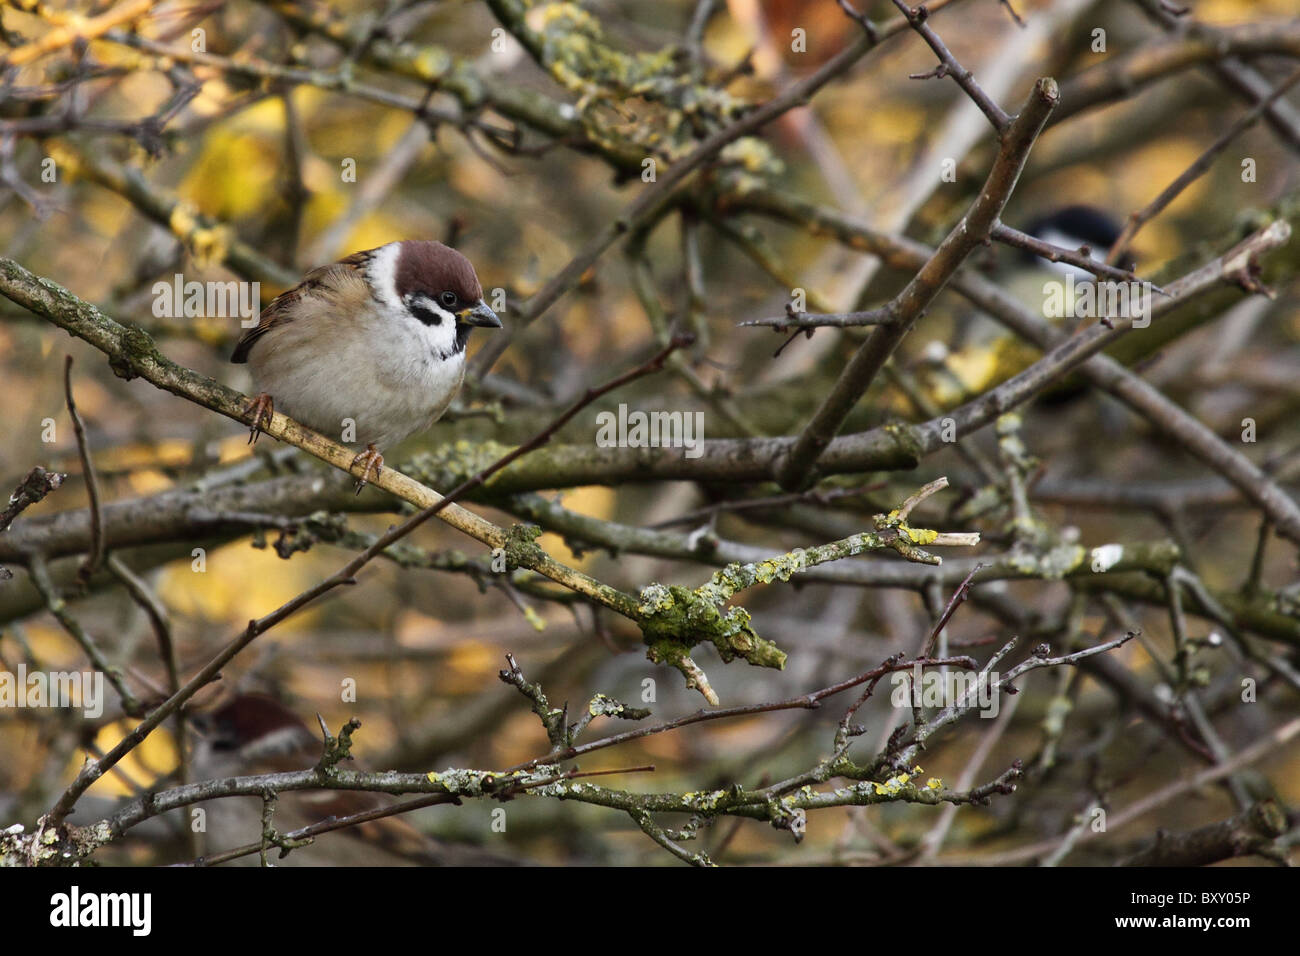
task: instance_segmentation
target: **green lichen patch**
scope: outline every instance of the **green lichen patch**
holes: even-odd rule
[[[1086,550],[1077,544],[1062,543],[1038,553],[1032,552],[1026,549],[1018,549],[1008,555],[1008,562],[1013,569],[1022,574],[1054,580],[1059,580],[1080,566],[1087,554]]]
[[[542,529],[535,525],[514,524],[508,529],[504,547],[507,568],[511,570],[521,567],[535,566],[538,560],[545,557],[545,553],[536,543],[536,539],[542,534]]]
[[[414,479],[436,489],[451,489],[474,477],[513,450],[512,446],[489,440],[472,442],[464,439],[453,442],[442,444],[434,449],[418,453],[400,467],[403,472]],[[488,479],[486,485],[490,487],[493,479]]]
[[[649,717],[652,712],[648,709],[631,707],[607,695],[598,693],[593,697],[588,706],[588,711],[592,717],[603,716],[613,717],[631,720],[641,720]]]
[[[553,778],[561,773],[560,765],[542,764],[528,770],[503,773],[473,769],[449,768],[443,771],[431,771],[426,775],[429,782],[438,786],[442,791],[456,796],[471,797],[491,796],[508,787],[512,792],[525,788],[530,788]]]
[[[814,566],[884,548],[896,550],[912,560],[935,564],[940,560],[919,548],[939,540],[939,531],[909,528],[900,510],[875,516],[875,531],[866,531],[817,547],[796,549],[759,562],[727,564],[698,588],[652,583],[641,590],[636,613],[651,660],[677,668],[687,677],[688,686],[696,687],[713,702],[707,679],[688,653],[696,645],[707,641],[714,646],[725,663],[741,657],[753,665],[783,669],[788,656],[772,642],[759,636],[753,629],[749,612],[741,606],[724,606],[738,592],[760,584],[784,582]]]
[[[671,160],[687,155],[700,137],[734,119],[747,104],[722,88],[682,69],[679,51],[672,45],[655,50],[628,52],[615,48],[607,40],[598,20],[578,3],[562,1],[536,3],[516,28],[555,80],[578,97],[574,108],[593,137],[604,141],[614,137]],[[640,101],[634,122],[628,119],[627,101]],[[755,161],[751,156],[737,156],[732,159],[747,165]]]
[[[707,641],[713,644],[725,663],[740,657],[755,665],[783,669],[787,656],[772,642],[760,637],[751,627],[749,614],[743,607],[720,608],[720,591],[707,585],[697,590],[677,585],[667,586],[655,584],[643,589],[638,610],[644,639],[651,649],[651,659],[678,667],[684,654],[697,644]]]

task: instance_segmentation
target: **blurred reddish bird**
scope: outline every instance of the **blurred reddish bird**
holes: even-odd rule
[[[262,695],[242,694],[228,700],[214,712],[193,718],[202,736],[195,748],[191,771],[196,781],[310,769],[320,760],[322,746],[319,737],[278,701]],[[472,847],[436,842],[399,817],[391,816],[317,836],[314,844],[294,850],[281,860],[278,848],[268,848],[267,861],[277,866],[387,866],[412,865],[482,866],[519,865],[519,861]],[[276,830],[283,835],[332,818],[341,818],[397,802],[387,795],[357,791],[316,790],[283,792],[277,798],[273,819]],[[259,796],[222,797],[196,805],[204,810],[206,854],[210,855],[261,841],[263,801]],[[231,865],[260,865],[260,855],[255,853],[231,861]]]

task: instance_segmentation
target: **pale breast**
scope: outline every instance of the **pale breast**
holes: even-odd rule
[[[267,331],[248,357],[258,389],[270,393],[277,409],[336,441],[358,445],[373,444],[382,450],[430,426],[445,410],[461,385],[464,372],[464,353],[445,359],[438,357],[419,323],[381,311],[377,304],[318,297],[312,301],[313,313]]]

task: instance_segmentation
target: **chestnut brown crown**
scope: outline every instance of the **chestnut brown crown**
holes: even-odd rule
[[[471,307],[482,299],[482,289],[472,264],[463,254],[439,242],[430,240],[404,240],[399,243],[400,249],[396,264],[394,284],[398,297],[404,300],[413,293],[421,293],[449,309]],[[455,294],[460,302],[455,307],[441,301],[440,296],[449,292]]]

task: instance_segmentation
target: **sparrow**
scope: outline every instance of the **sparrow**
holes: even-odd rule
[[[443,414],[463,381],[468,335],[473,327],[502,328],[501,321],[486,303],[474,268],[466,257],[439,241],[401,240],[351,255],[307,273],[299,284],[274,298],[261,313],[258,324],[239,338],[231,362],[250,365],[257,394],[246,409],[251,425],[250,444],[270,421],[275,408],[315,431],[365,448],[351,463],[362,466],[357,492],[383,469],[381,450],[427,428]]]
[[[240,692],[212,710],[190,718],[198,735],[191,762],[191,776],[203,780],[310,769],[321,759],[322,741],[290,710],[272,697]],[[279,866],[308,866],[447,865],[470,866],[515,865],[520,861],[471,846],[440,843],[431,839],[397,815],[317,835],[313,844],[294,850],[281,860],[278,849],[268,848],[267,859]],[[361,791],[288,791],[278,795],[272,821],[278,832],[284,835],[331,818],[341,818],[394,803],[395,797]],[[261,841],[263,800],[259,797],[222,797],[195,805],[204,809],[204,842],[207,855]],[[251,854],[229,862],[237,866],[260,865],[259,854]]]

